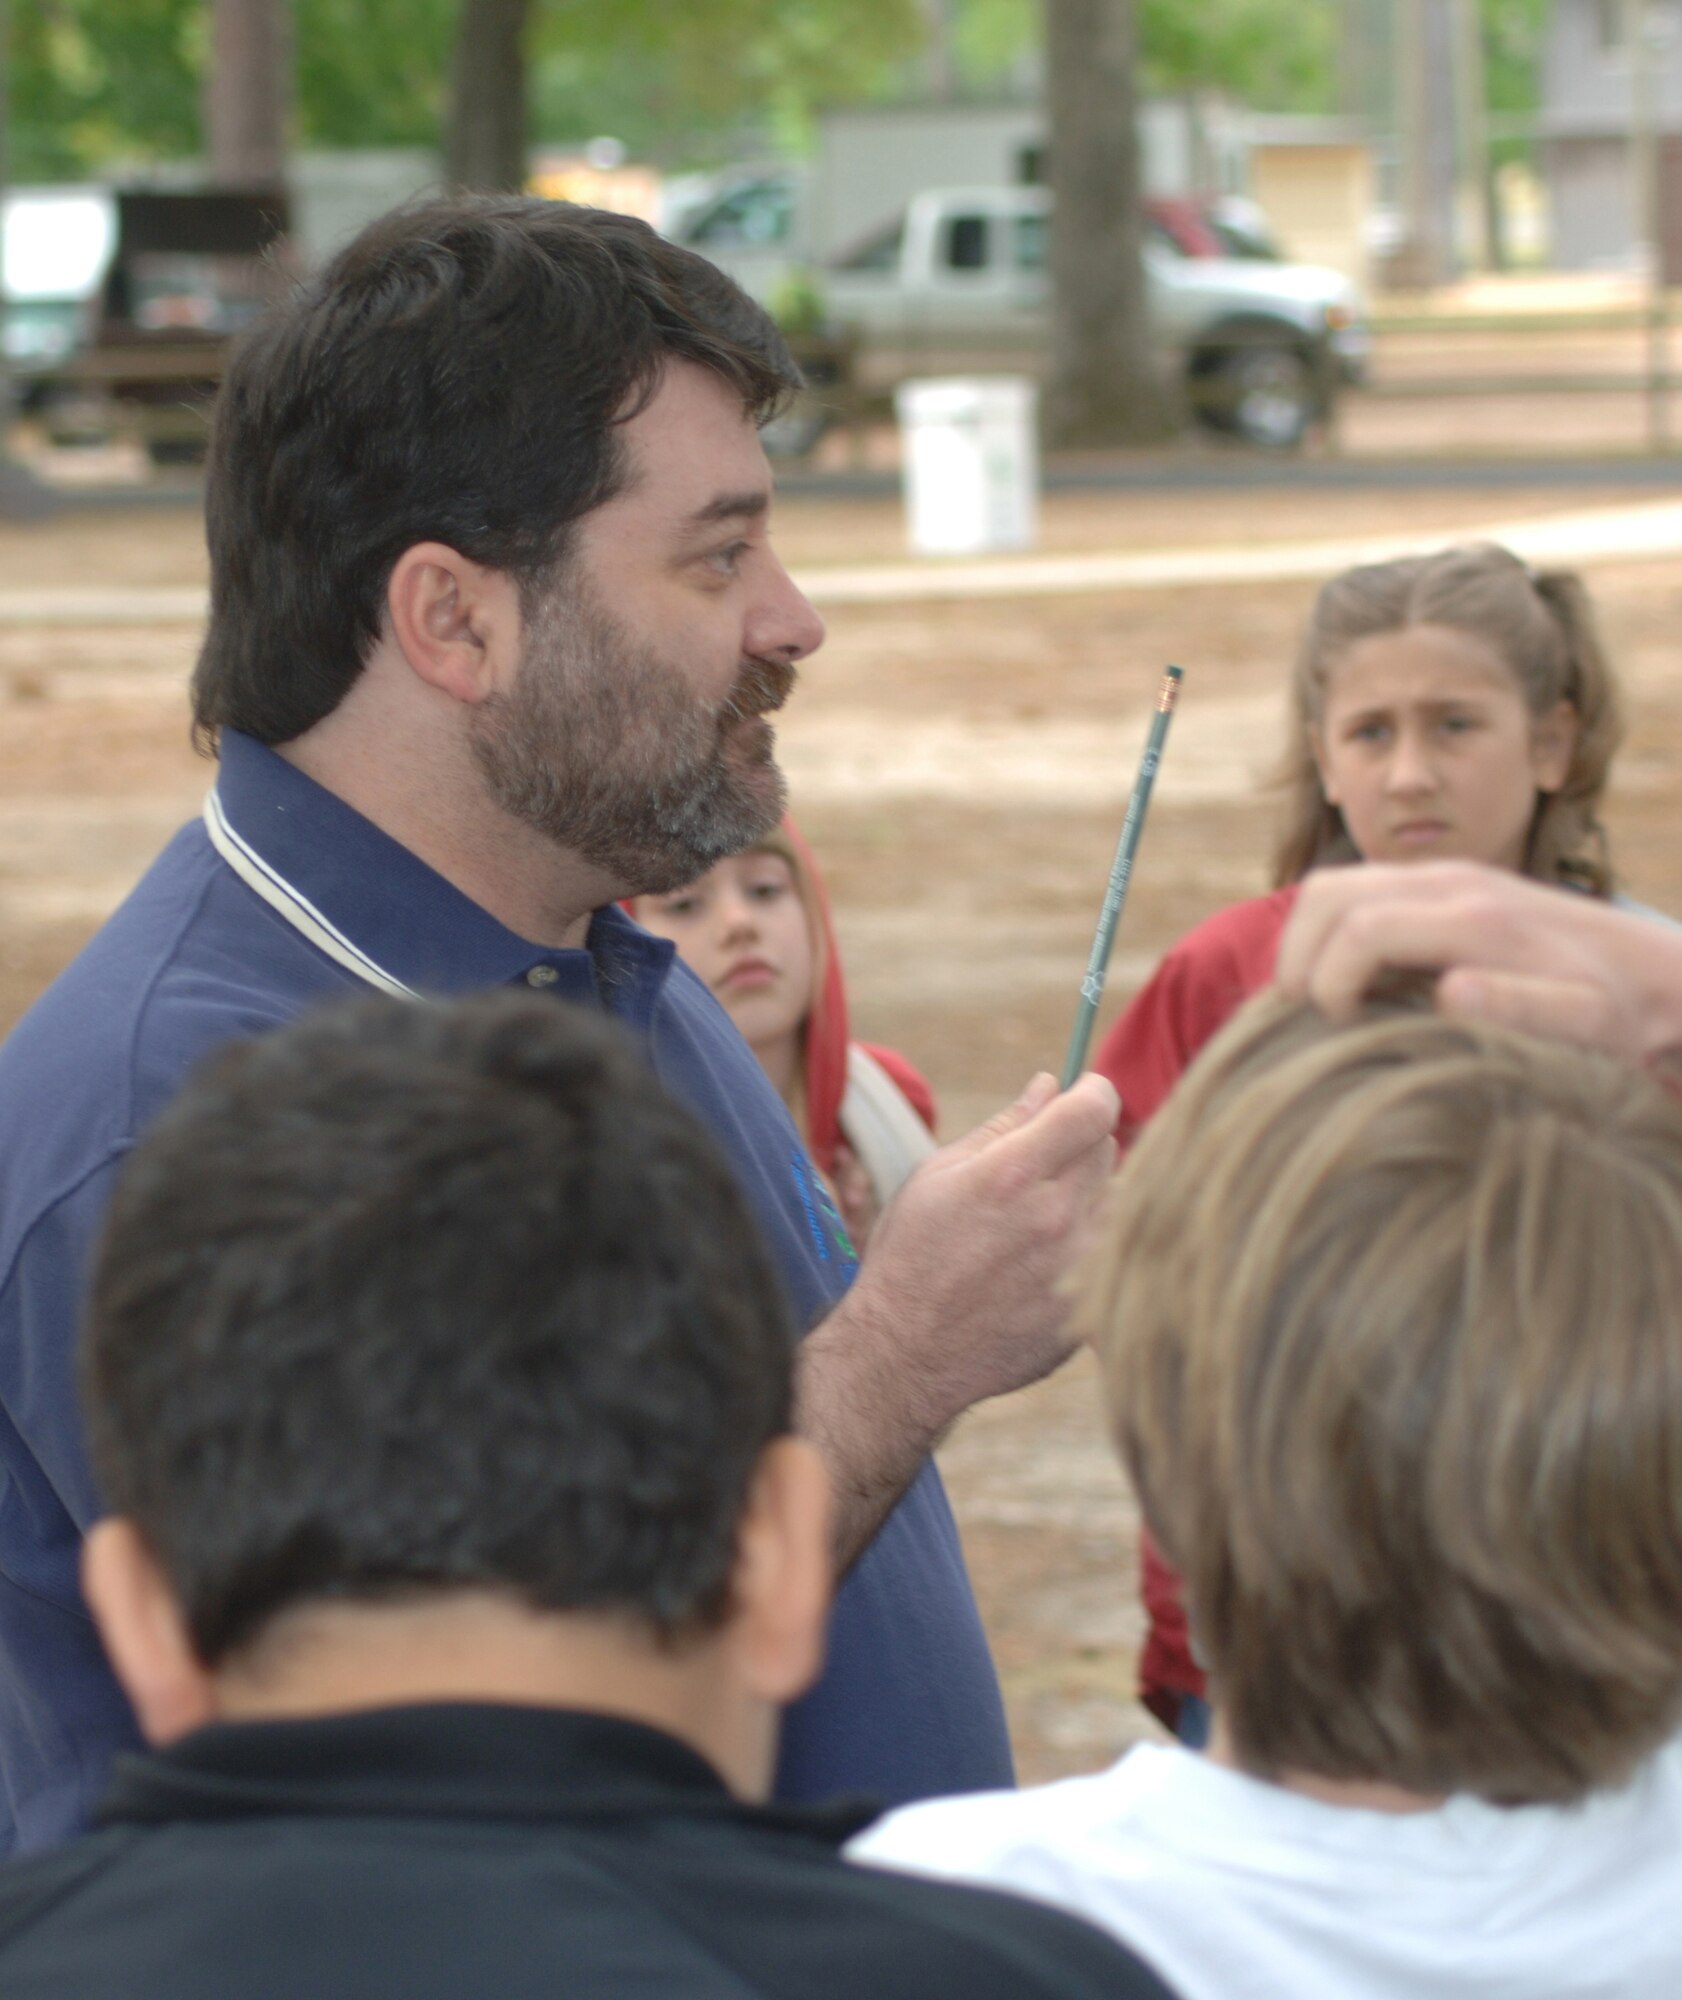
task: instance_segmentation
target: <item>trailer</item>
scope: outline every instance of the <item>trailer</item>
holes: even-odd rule
[[[289,281],[288,208],[284,193],[209,189],[190,191],[124,189],[101,196],[110,209],[109,255],[91,295],[81,302],[62,354],[38,356],[20,375],[22,405],[58,443],[81,443],[118,437],[135,437],[157,464],[202,459],[208,437],[209,412],[233,339]]]

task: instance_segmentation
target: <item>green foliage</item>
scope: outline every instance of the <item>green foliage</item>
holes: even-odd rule
[[[1481,0],[1489,110],[1496,116],[1522,115],[1534,111],[1539,105],[1541,57],[1551,0]]]
[[[167,159],[192,152],[198,146],[200,81],[206,57],[207,23],[201,0],[39,0],[11,8],[9,171],[16,182],[78,178],[100,163]]]
[[[1332,109],[1340,0],[1137,0],[1146,92],[1218,89],[1257,109],[1273,112]],[[1041,44],[1041,0],[959,0],[953,34],[959,65],[969,87],[980,93],[997,87]],[[1506,4],[1529,5],[1532,0],[1506,0]]]
[[[923,27],[916,0],[852,0],[844,9],[822,0],[537,0],[533,43],[533,133],[539,138],[564,142],[610,131],[644,156],[670,161],[692,136],[756,125],[772,140],[799,142],[818,103],[874,95],[892,83],[921,42]]]
[[[1364,0],[1138,0],[1147,91],[1217,88],[1259,111],[1336,110],[1337,45],[1346,12]],[[1540,60],[1552,0],[1480,0],[1484,30],[1489,110],[1497,117],[1523,117],[1539,108]],[[958,0],[953,39],[966,86],[979,94],[996,88],[1039,49],[1042,0]],[[1380,83],[1389,80],[1388,44],[1392,8],[1366,0],[1369,32],[1378,38]],[[1381,87],[1375,113],[1388,123],[1387,90]]]
[[[293,0],[296,56],[296,141],[301,145],[342,146],[435,146],[440,142],[450,46],[458,0]]]
[[[638,154],[671,165],[708,150],[731,152],[752,129],[766,146],[801,144],[821,103],[900,94],[914,75],[926,28],[919,0],[596,0],[534,0],[530,129],[536,140],[567,143],[611,131]],[[200,150],[200,90],[208,44],[208,0],[13,0],[10,171],[16,181],[74,178],[112,167],[191,156]],[[444,112],[448,56],[459,0],[294,0],[297,59],[296,138],[307,145],[438,144]],[[1138,0],[1147,89],[1217,88],[1264,111],[1333,109],[1339,0]],[[952,43],[966,90],[993,93],[1035,63],[1042,33],[1040,0],[955,0]],[[1511,117],[1534,109],[1548,0],[1482,0],[1491,111]]]
[[[1334,0],[1140,0],[1146,90],[1167,92],[1216,87],[1254,109],[1271,112],[1333,111],[1339,10]]]
[[[694,105],[680,64],[661,50],[634,64],[603,58],[600,52],[580,43],[538,51],[529,73],[529,130],[535,144],[575,145],[602,134],[621,140],[631,155],[663,166],[688,165],[697,157],[727,159],[742,149],[738,136],[745,122],[738,106]]]
[[[1043,39],[1043,0],[958,0],[952,27],[953,46],[959,72],[971,88],[980,92],[995,89],[1028,60],[1037,60]]]
[[[1487,102],[1494,120],[1522,118],[1534,112],[1540,103],[1541,59],[1551,0],[1481,0]],[[1516,161],[1531,162],[1534,149],[1528,136],[1496,136],[1489,147],[1492,167]]]
[[[17,182],[75,178],[122,166],[190,157],[202,151],[200,94],[209,41],[208,0],[40,0],[39,5],[12,7],[11,175]],[[457,0],[293,0],[297,68],[294,131],[299,143],[344,146],[438,143],[449,45]]]
[[[822,332],[827,322],[827,303],[823,288],[815,272],[805,265],[787,271],[774,289],[768,301],[768,308],[780,329],[789,336],[812,336]]]
[[[924,33],[917,0],[853,0],[843,9],[821,0],[533,0],[530,131],[536,140],[569,141],[610,131],[646,157],[674,159],[697,133],[717,132],[722,151],[743,125],[756,125],[769,143],[803,138],[815,104],[879,92],[897,80]],[[112,166],[194,156],[201,149],[200,92],[208,45],[208,0],[32,0],[12,7],[12,175],[19,181],[80,177]],[[342,146],[439,144],[444,117],[449,55],[460,0],[293,0],[297,67],[294,130],[298,143]]]

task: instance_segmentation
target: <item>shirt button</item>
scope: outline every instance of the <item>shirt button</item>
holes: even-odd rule
[[[541,988],[553,985],[559,977],[557,969],[553,965],[539,963],[530,968],[525,975],[526,983],[533,988]]]

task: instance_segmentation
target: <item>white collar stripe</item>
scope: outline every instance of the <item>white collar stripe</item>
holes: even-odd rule
[[[351,941],[272,867],[228,822],[214,786],[205,802],[204,818],[209,836],[219,855],[248,887],[324,954],[374,988],[403,998],[419,998],[415,991],[393,977]]]

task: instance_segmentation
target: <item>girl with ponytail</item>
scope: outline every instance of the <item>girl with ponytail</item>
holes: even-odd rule
[[[1480,860],[1616,903],[1620,898],[1600,810],[1621,728],[1619,695],[1584,586],[1570,571],[1534,571],[1504,547],[1470,545],[1350,570],[1324,586],[1315,604],[1292,683],[1283,822],[1273,858],[1274,892],[1216,913],[1173,947],[1105,1039],[1095,1065],[1121,1092],[1123,1144],[1158,1107],[1194,1056],[1248,996],[1271,982],[1278,942],[1305,874],[1326,865],[1456,858]],[[1177,1582],[1146,1536],[1142,1587],[1150,1626],[1140,1667],[1145,1703],[1188,1742],[1199,1743],[1207,1714]]]

